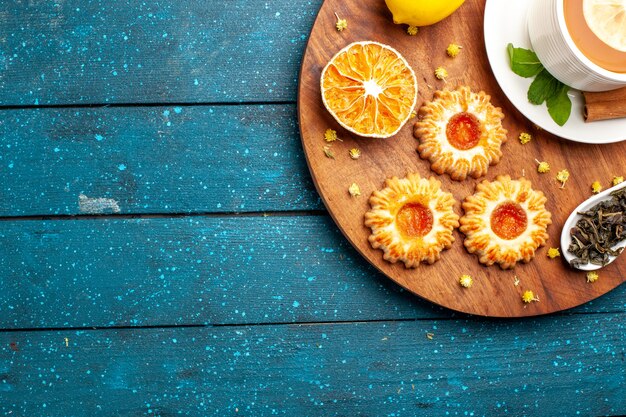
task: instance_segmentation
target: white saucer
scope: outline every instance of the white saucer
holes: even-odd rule
[[[581,92],[571,89],[569,95],[572,101],[572,113],[567,123],[562,127],[557,125],[551,118],[544,103],[540,106],[529,103],[526,95],[533,78],[522,78],[511,71],[507,49],[507,44],[511,43],[516,47],[531,49],[531,43],[528,36],[526,20],[527,12],[530,1],[526,0],[487,0],[485,9],[484,24],[484,34],[487,56],[496,79],[504,93],[516,108],[532,122],[543,129],[560,137],[578,142],[598,144],[604,144],[626,140],[626,118],[588,123],[584,123],[583,112],[584,101]]]

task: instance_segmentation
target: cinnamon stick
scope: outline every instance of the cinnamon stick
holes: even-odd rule
[[[591,122],[595,121],[613,119],[626,117],[626,88],[619,89],[605,92],[582,92],[585,99],[584,117],[586,122]]]

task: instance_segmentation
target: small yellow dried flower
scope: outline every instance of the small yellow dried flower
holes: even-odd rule
[[[361,155],[361,151],[357,148],[351,148],[349,152],[351,158],[355,160],[359,158]]]
[[[533,138],[532,135],[526,132],[521,132],[518,137],[521,144],[525,144],[529,143],[532,139]]]
[[[586,274],[586,276],[587,282],[590,283],[596,282],[599,278],[599,274],[598,273],[594,271],[591,271]]]
[[[331,146],[324,146],[324,148],[323,149],[326,157],[331,159],[335,159],[335,156],[330,147]]]
[[[592,193],[594,194],[598,194],[602,189],[603,188],[600,182],[598,181],[594,181],[591,186]]]
[[[470,288],[473,284],[473,280],[471,276],[466,274],[465,274],[461,276],[459,280],[460,285],[465,288]]]
[[[349,192],[352,197],[357,197],[361,195],[360,187],[356,183],[352,183],[348,189]]]
[[[459,53],[462,48],[462,46],[452,43],[450,44],[449,44],[446,50],[447,55],[452,58],[455,58]]]
[[[347,28],[348,24],[346,19],[340,19],[337,13],[335,13],[335,15],[337,19],[336,25],[335,26],[338,32],[339,31],[340,32]]]
[[[338,140],[337,132],[335,130],[331,129],[327,129],[325,132],[324,137],[325,141],[328,142],[332,142]]]
[[[437,79],[445,81],[445,80],[448,76],[449,75],[447,70],[444,68],[440,66],[441,67],[436,68],[434,74]]]
[[[560,256],[560,252],[558,248],[549,248],[547,252],[547,256],[551,259],[553,259]]]
[[[415,118],[417,116],[417,112],[414,110],[413,110],[410,115],[410,119]]]
[[[408,26],[407,30],[407,34],[411,36],[416,36],[419,30],[417,26]]]
[[[522,299],[524,303],[530,303],[534,301],[538,302],[540,300],[539,299],[533,292],[533,291],[528,290],[524,292],[522,296]]]
[[[568,170],[566,169],[559,171],[556,176],[557,181],[561,182],[561,184],[562,184],[560,188],[564,188],[566,182],[569,178],[570,174]]]
[[[537,167],[537,171],[540,173],[546,173],[550,171],[550,165],[547,163],[548,162],[535,160],[536,161],[538,165]]]
[[[623,176],[614,176],[612,182],[613,186],[615,186],[625,181]]]

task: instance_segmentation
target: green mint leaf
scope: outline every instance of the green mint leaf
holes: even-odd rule
[[[543,69],[536,77],[530,86],[527,94],[529,102],[533,104],[540,105],[550,97],[551,97],[557,93],[562,84],[550,74],[547,70]]]
[[[569,118],[571,113],[572,105],[571,101],[568,95],[569,87],[563,84],[561,84],[557,92],[546,100],[549,114],[552,118],[559,126],[563,126]]]
[[[507,50],[511,66],[512,68],[514,59],[515,53],[515,49],[512,43],[509,43],[507,46]]]
[[[531,77],[536,75],[544,68],[534,52],[530,50],[522,48],[515,48],[510,42],[507,47],[511,68],[514,73],[525,78]]]
[[[507,51],[509,58],[512,71],[516,74],[523,77],[528,78],[536,76],[530,86],[527,94],[529,102],[533,104],[540,105],[545,101],[547,105],[548,111],[553,120],[560,126],[564,126],[571,114],[572,104],[568,95],[569,87],[557,80],[545,70],[543,66],[534,52],[523,48],[515,48],[510,42],[507,46]]]

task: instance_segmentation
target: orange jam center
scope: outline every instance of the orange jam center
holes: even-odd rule
[[[512,202],[505,202],[498,205],[491,215],[491,228],[496,235],[505,240],[511,240],[516,238],[522,234],[527,228],[528,221],[526,212],[521,208],[519,204]]]
[[[481,136],[480,122],[477,117],[470,113],[462,112],[463,113],[458,113],[451,117],[447,124],[446,133],[448,142],[454,147],[460,150],[467,150],[475,147],[479,143]]]
[[[419,203],[408,203],[401,208],[396,216],[396,220],[400,230],[405,236],[414,237],[421,237],[427,234],[431,231],[433,224],[433,216],[431,210],[427,207]]]

